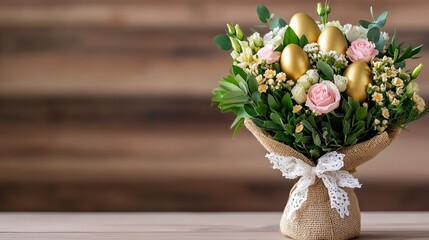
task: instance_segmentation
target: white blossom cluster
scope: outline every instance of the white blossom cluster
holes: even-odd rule
[[[317,69],[317,61],[322,60],[329,65],[330,65],[336,74],[340,74],[348,65],[348,62],[346,56],[342,54],[339,54],[335,51],[323,51],[319,50],[319,45],[316,43],[310,43],[303,47],[304,50],[307,54],[310,60],[310,64],[315,68]]]

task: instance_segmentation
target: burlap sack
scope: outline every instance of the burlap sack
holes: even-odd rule
[[[331,208],[328,192],[321,179],[317,178],[316,182],[308,190],[308,197],[299,210],[293,213],[292,217],[286,218],[286,208],[280,223],[281,233],[293,239],[300,240],[317,240],[321,239],[328,240],[338,240],[354,238],[360,236],[360,211],[357,197],[353,189],[347,188],[342,188],[347,192],[350,202],[349,210],[350,215],[342,219],[335,209]],[[373,158],[390,144],[400,133],[401,128],[390,128],[388,131],[376,136],[369,140],[349,147],[344,148],[338,151],[345,154],[343,170],[354,172],[356,167]],[[246,128],[255,136],[268,152],[278,154],[284,156],[292,156],[302,160],[312,166],[316,166],[313,162],[300,153],[288,146],[273,139],[261,129],[256,126],[251,120],[246,119],[245,124]],[[295,190],[296,184],[291,190]]]

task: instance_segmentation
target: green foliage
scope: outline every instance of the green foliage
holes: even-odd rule
[[[385,26],[388,13],[387,11],[384,11],[381,15],[377,17],[377,19],[374,18],[372,6],[370,10],[374,21],[370,22],[371,21],[361,20],[359,21],[360,25],[368,30],[367,36],[369,41],[373,42],[376,46],[376,48],[380,53],[380,57],[382,54],[385,43],[385,39],[381,36],[380,29],[381,28]]]
[[[324,62],[325,61],[319,60],[317,63],[317,67],[320,72],[322,73],[321,78],[327,80],[333,80],[334,78],[334,72],[331,66]]]
[[[271,28],[269,29],[281,28],[286,26],[287,24],[285,20],[280,17],[275,18],[272,22],[271,22],[269,26]]]
[[[219,49],[227,51],[232,49],[232,46],[231,42],[229,38],[226,34],[219,34],[213,38],[213,41],[215,44]]]
[[[286,29],[284,36],[284,41],[283,46],[285,47],[290,44],[295,44],[299,45],[299,40],[300,40],[294,30],[290,27]]]
[[[258,5],[256,9],[257,13],[258,16],[261,22],[266,23],[271,20],[271,16],[270,12],[266,6],[262,5]]]

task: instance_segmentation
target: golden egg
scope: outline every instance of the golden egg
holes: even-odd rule
[[[287,78],[296,81],[310,69],[310,62],[308,57],[306,53],[302,48],[295,44],[288,44],[284,49],[281,56],[280,62],[282,71],[286,73]]]
[[[317,42],[318,42],[320,50],[327,51],[335,50],[337,53],[344,54],[345,56],[348,45],[348,44],[345,37],[341,30],[334,26],[327,26],[321,33],[319,37]]]
[[[307,38],[309,43],[316,42],[317,42],[318,39],[320,34],[320,29],[314,20],[309,16],[303,13],[295,13],[290,20],[289,25],[295,32],[298,36],[300,39],[304,34]]]
[[[346,95],[351,97],[352,99],[360,102],[364,102],[367,98],[367,88],[369,83],[371,83],[373,78],[371,70],[367,63],[362,61],[358,61],[349,65],[347,69],[344,72],[344,76],[348,78],[348,82],[346,91]]]

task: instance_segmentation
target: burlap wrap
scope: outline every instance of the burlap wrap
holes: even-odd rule
[[[300,209],[293,213],[292,217],[288,219],[284,211],[280,224],[281,233],[293,239],[300,240],[317,240],[321,239],[328,240],[338,240],[354,238],[360,236],[360,212],[358,200],[353,189],[347,188],[342,188],[347,192],[350,202],[349,210],[350,215],[342,219],[336,211],[330,207],[330,202],[328,192],[321,179],[317,178],[316,183],[309,187],[307,201],[303,203]],[[388,131],[376,136],[369,140],[349,147],[344,148],[338,151],[345,154],[343,170],[354,172],[356,167],[373,158],[384,149],[400,134],[401,128],[389,128]],[[246,119],[245,126],[258,140],[268,152],[278,154],[284,156],[292,156],[300,159],[312,166],[316,165],[303,155],[290,147],[273,139],[261,129],[256,126],[251,120]],[[297,186],[295,185],[291,191]]]

